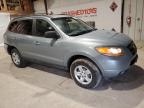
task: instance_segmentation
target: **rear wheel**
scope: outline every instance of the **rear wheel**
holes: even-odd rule
[[[90,61],[86,59],[78,59],[76,60],[71,64],[70,71],[72,77],[78,86],[79,85],[80,87],[87,88],[95,88],[99,86],[102,80],[102,76],[100,72],[100,71],[96,65],[95,65]]]
[[[26,62],[22,56],[20,54],[18,50],[14,48],[14,49],[11,50],[11,58],[13,62],[17,67],[22,68],[26,67]]]

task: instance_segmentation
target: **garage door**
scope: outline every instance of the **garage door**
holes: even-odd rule
[[[127,34],[133,39],[137,41],[144,40],[144,0],[125,0],[124,3],[125,1],[124,14],[124,33]]]

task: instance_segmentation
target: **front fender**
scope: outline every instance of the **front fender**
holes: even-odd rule
[[[83,56],[89,58],[92,62],[93,60],[93,64],[94,62],[96,66],[97,65],[101,70],[101,65],[98,63],[96,59],[99,55],[100,54],[95,51],[78,51],[76,52],[72,52],[66,55],[64,59],[64,66],[68,68],[68,63],[71,58],[75,56]]]

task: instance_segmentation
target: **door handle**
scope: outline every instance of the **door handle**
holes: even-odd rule
[[[35,45],[40,45],[40,42],[36,41],[34,41]]]

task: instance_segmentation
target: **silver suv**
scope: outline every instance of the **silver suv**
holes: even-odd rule
[[[18,67],[22,68],[27,65],[28,61],[41,63],[42,64],[50,64],[56,67],[61,67],[61,68],[69,70],[72,78],[78,85],[84,88],[94,88],[98,86],[103,79],[108,79],[119,76],[128,70],[128,68],[136,62],[138,57],[137,54],[137,49],[133,41],[127,36],[123,34],[110,31],[102,30],[98,30],[91,27],[81,20],[70,16],[60,15],[54,15],[50,16],[44,15],[30,16],[20,17],[16,18],[11,21],[7,30],[4,35],[4,39],[5,47],[7,51],[11,56],[13,63]]]

